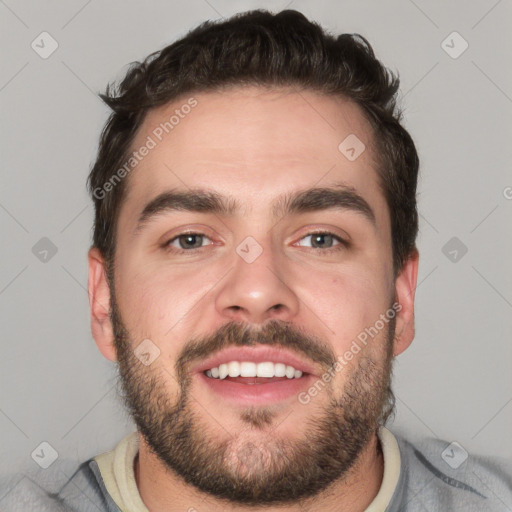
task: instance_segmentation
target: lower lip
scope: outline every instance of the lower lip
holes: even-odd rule
[[[273,382],[258,384],[248,384],[212,378],[208,377],[202,372],[197,374],[200,380],[203,382],[217,395],[236,405],[245,404],[265,404],[283,401],[297,395],[309,387],[312,383],[314,376],[309,374],[304,375],[300,378],[295,378],[284,381]]]

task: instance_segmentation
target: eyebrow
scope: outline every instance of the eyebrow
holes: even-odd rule
[[[318,187],[287,193],[275,199],[271,210],[274,218],[283,217],[289,215],[328,210],[344,210],[354,212],[362,216],[376,228],[376,217],[372,209],[365,199],[352,187],[342,184],[336,184],[329,187]],[[224,196],[214,191],[202,189],[194,189],[188,190],[172,189],[161,193],[145,205],[139,217],[134,232],[134,236],[142,232],[149,223],[158,216],[167,213],[180,211],[215,214],[231,217],[242,210],[241,202],[230,196]]]

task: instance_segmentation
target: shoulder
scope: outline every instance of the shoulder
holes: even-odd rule
[[[404,503],[407,503],[411,510],[425,510],[434,511],[438,510],[492,512],[512,509],[512,461],[501,458],[493,458],[470,454],[459,444],[432,438],[411,441],[401,433],[393,432],[399,447],[401,459],[401,475]]]
[[[0,479],[0,511],[5,512],[25,512],[30,511],[47,512],[87,512],[91,510],[103,512],[118,512],[119,510],[103,491],[101,477],[98,481],[99,470],[96,474],[94,468],[95,462],[91,459],[79,464],[73,461],[58,461],[45,470],[26,470]]]

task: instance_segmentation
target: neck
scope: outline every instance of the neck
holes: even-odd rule
[[[289,506],[261,507],[250,507],[251,512],[313,512],[317,510],[329,511],[350,510],[354,512],[363,512],[373,500],[379,491],[382,482],[384,470],[384,462],[382,450],[378,437],[374,434],[350,470],[348,474],[332,484],[320,494]],[[155,454],[151,452],[144,439],[139,432],[139,452],[134,461],[135,480],[142,500],[150,512],[161,510],[176,512],[184,510],[194,510],[194,506],[199,510],[202,503],[211,512],[232,512],[242,510],[241,506],[234,503],[230,506],[216,498],[202,492],[184,481],[172,471],[165,467]]]

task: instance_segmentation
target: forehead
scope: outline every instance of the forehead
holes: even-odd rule
[[[295,190],[345,183],[378,207],[383,205],[383,196],[380,189],[373,159],[371,127],[356,104],[337,97],[322,95],[312,91],[272,90],[251,86],[220,91],[191,94],[164,106],[149,111],[132,144],[132,152],[146,146],[151,148],[140,160],[128,177],[127,192],[121,209],[120,222],[135,222],[142,207],[166,189],[210,189],[227,196],[236,197],[238,203],[246,204],[245,214],[263,215],[275,197]],[[366,148],[357,159],[351,160],[338,147],[347,139],[357,151]]]

